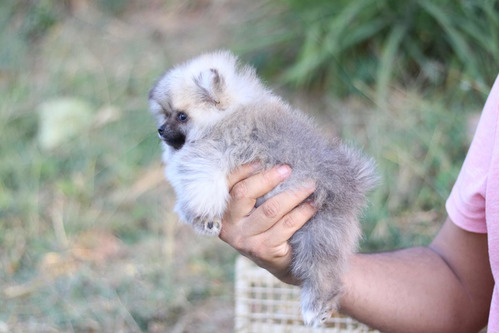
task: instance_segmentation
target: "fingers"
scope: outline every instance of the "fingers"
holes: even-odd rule
[[[291,168],[285,165],[279,166],[255,174],[260,167],[259,163],[253,165],[244,165],[233,172],[228,178],[228,182],[231,198],[223,219],[222,228],[219,237],[240,252],[282,280],[291,283],[297,283],[290,274],[289,268],[292,258],[292,250],[288,241],[296,231],[302,227],[316,212],[317,208],[311,202],[305,201],[314,191],[316,186],[313,181],[293,190],[289,190],[276,194],[254,210],[256,199],[263,196],[289,177],[291,173]]]
[[[264,195],[289,177],[291,173],[291,168],[286,165],[281,165],[251,176],[235,184],[230,192],[238,199],[245,197],[256,199]]]
[[[298,229],[299,229],[317,213],[317,208],[312,201],[306,201],[300,205],[284,216],[267,231],[267,237],[270,244],[280,244],[281,242],[288,241]]]
[[[310,182],[299,188],[299,189],[282,192],[269,199],[256,209],[252,214],[253,220],[252,224],[247,226],[249,235],[256,235],[267,231],[272,228],[276,228],[275,233],[275,241],[285,241],[289,239],[293,233],[297,230],[313,215],[314,206],[309,203],[305,203],[297,208],[297,206],[313,193],[316,187],[314,182]],[[286,234],[279,235],[280,232],[286,232]],[[304,220],[302,215],[309,217]]]
[[[314,216],[318,209],[312,201],[306,201],[285,215],[277,222],[264,232],[254,236],[251,238],[257,243],[253,244],[249,244],[248,252],[252,253],[262,263],[268,262],[274,264],[271,266],[277,266],[279,270],[288,264],[291,259],[291,248],[288,242],[292,235]]]
[[[250,174],[256,170],[254,166],[245,165],[232,173],[228,180],[230,187],[230,193],[231,199],[226,216],[226,222],[237,221],[248,215],[252,210],[255,204],[256,199],[264,195],[289,177],[291,173],[290,167],[286,165],[278,166],[254,175]],[[245,178],[249,173],[251,176]],[[235,180],[236,184],[232,184]],[[244,180],[238,180],[242,178]]]
[[[229,191],[231,191],[234,185],[240,181],[244,179],[249,177],[257,171],[260,167],[261,166],[259,162],[253,162],[255,163],[246,164],[239,167],[231,173],[228,177],[228,185]]]
[[[316,207],[311,201],[306,201],[281,218],[278,222],[274,223],[268,230],[256,235],[239,235],[233,239],[229,239],[221,238],[237,249],[241,254],[251,259],[259,266],[266,269],[282,281],[290,284],[299,285],[301,281],[290,274],[290,266],[292,259],[292,248],[288,241],[296,231],[302,227],[317,211]],[[250,215],[246,222],[246,228],[256,222]]]

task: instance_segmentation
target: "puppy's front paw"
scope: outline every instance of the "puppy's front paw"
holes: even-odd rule
[[[221,219],[215,218],[216,219],[211,219],[203,217],[199,217],[194,219],[193,223],[193,227],[195,231],[201,234],[211,236],[218,236],[220,233],[222,227],[222,223]]]

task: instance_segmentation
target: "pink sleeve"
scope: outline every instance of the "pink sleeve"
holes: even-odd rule
[[[458,178],[446,203],[446,208],[449,216],[452,221],[461,228],[471,232],[480,233],[487,233],[487,215],[491,216],[488,208],[495,208],[490,206],[496,206],[496,224],[498,225],[498,202],[494,205],[487,205],[488,180],[491,188],[494,182],[494,177],[498,178],[498,141],[499,89],[497,77],[483,110],[474,138],[472,142]]]
[[[499,111],[499,87],[497,78],[483,110],[479,124],[458,178],[446,203],[447,212],[451,220],[458,226],[467,231],[478,233],[488,233],[488,251],[490,264],[495,283],[491,303],[488,324],[488,333],[499,333],[499,327],[499,194],[499,135],[498,131]]]

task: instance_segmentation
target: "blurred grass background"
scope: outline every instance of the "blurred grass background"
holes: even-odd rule
[[[361,147],[376,158],[383,181],[372,195],[363,219],[364,237],[360,250],[383,250],[428,243],[446,216],[443,204],[458,173],[483,104],[498,71],[498,1],[485,0],[469,1],[305,1],[293,0],[247,2],[216,0],[164,1],[11,0],[0,2],[0,189],[0,332],[122,331],[127,332],[232,332],[234,267],[235,252],[220,241],[195,235],[188,226],[180,225],[172,211],[174,195],[162,175],[161,150],[147,106],[147,91],[166,68],[206,50],[229,48],[257,67],[267,82],[292,103],[317,117],[326,135],[338,136]]]

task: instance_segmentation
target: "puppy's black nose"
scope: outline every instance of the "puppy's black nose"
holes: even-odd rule
[[[165,131],[165,124],[161,125],[158,129],[158,133],[162,138]]]

